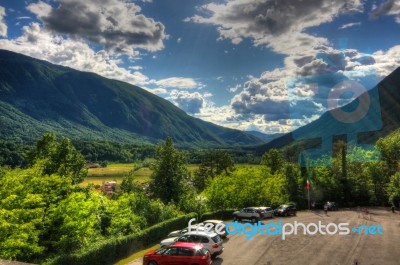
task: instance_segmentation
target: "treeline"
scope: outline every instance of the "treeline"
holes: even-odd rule
[[[211,209],[238,208],[253,205],[266,205],[274,207],[282,203],[293,202],[300,208],[308,208],[308,199],[306,185],[307,176],[311,182],[310,201],[320,205],[327,201],[334,201],[343,206],[350,207],[367,205],[392,206],[400,207],[400,129],[390,135],[377,141],[374,149],[366,150],[341,141],[336,142],[333,147],[333,157],[323,157],[318,161],[309,161],[310,167],[300,167],[297,163],[289,162],[279,150],[273,149],[265,153],[261,160],[262,168],[243,168],[229,172],[225,172],[215,177],[209,173],[203,194],[208,199],[208,205]],[[320,166],[311,166],[316,164]]]
[[[155,156],[156,149],[156,145],[146,145],[126,144],[114,142],[102,141],[87,141],[71,140],[71,142],[76,149],[83,155],[86,161],[95,163],[108,162],[130,163],[140,161],[144,161]],[[0,140],[0,166],[9,166],[13,168],[18,167],[24,168],[28,165],[30,158],[30,154],[33,150],[34,143],[18,141],[14,141]],[[247,149],[223,149],[230,154],[235,163],[259,164],[260,162],[261,156],[256,154],[253,150]],[[187,164],[200,164],[204,157],[210,149],[199,150],[197,149],[184,149]]]

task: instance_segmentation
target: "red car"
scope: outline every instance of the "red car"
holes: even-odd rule
[[[144,255],[143,260],[143,265],[211,265],[212,261],[210,252],[201,244],[182,242],[177,242],[172,245],[164,247],[159,249],[150,251]]]

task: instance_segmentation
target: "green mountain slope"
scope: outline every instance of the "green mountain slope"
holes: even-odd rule
[[[5,139],[22,139],[28,141],[34,140],[43,133],[49,131],[75,139],[88,140],[105,140],[130,143],[156,142],[170,135],[178,145],[185,147],[217,147],[237,145],[255,145],[264,143],[259,138],[238,130],[229,129],[219,126],[191,117],[168,101],[130,84],[114,80],[107,79],[92,73],[82,72],[53,64],[8,51],[0,50],[0,138]]]
[[[321,144],[321,135],[332,135],[348,141],[357,139],[358,144],[373,144],[380,138],[388,135],[400,127],[400,117],[399,113],[400,107],[400,68],[399,67],[377,85],[366,93],[370,94],[371,102],[371,106],[366,116],[358,122],[354,123],[346,124],[339,122],[328,112],[324,113],[320,118],[292,132],[273,140],[268,143],[258,147],[258,152],[261,153],[273,148],[289,148],[293,154],[294,149],[299,151],[310,148],[319,148]],[[360,101],[357,99],[340,108],[346,112],[352,112],[357,108]],[[365,128],[373,128],[379,126],[379,130],[365,130]],[[376,98],[376,102],[372,101]]]

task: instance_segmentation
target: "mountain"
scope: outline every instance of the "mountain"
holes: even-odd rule
[[[191,117],[168,101],[134,85],[105,78],[93,73],[79,71],[5,50],[0,50],[0,139],[10,140],[21,139],[25,141],[34,141],[45,132],[51,132],[74,139],[87,140],[102,140],[126,143],[154,143],[169,136],[181,147],[222,147],[244,145],[258,145],[264,143],[261,139],[241,131],[223,127]]]
[[[333,139],[337,138],[349,141],[356,140],[358,144],[373,144],[381,137],[386,136],[400,127],[400,117],[399,113],[400,107],[400,66],[377,85],[346,105],[333,111],[324,113],[320,118],[310,123],[257,148],[258,153],[262,153],[273,148],[289,148],[291,153],[304,149],[321,147],[323,137],[328,136],[328,141],[332,135]],[[342,112],[354,112],[364,100],[367,93],[369,100],[369,107],[365,116],[356,122],[342,123],[335,117],[335,113]]]
[[[250,134],[257,137],[261,139],[266,143],[267,143],[271,141],[284,135],[286,134],[284,133],[280,133],[266,134],[258,131],[254,131],[255,130],[251,131],[246,131],[246,133]]]

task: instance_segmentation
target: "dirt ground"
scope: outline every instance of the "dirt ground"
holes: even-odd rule
[[[213,261],[213,265],[236,265],[240,264],[247,265],[351,265],[400,265],[400,215],[397,211],[394,215],[390,210],[379,208],[374,209],[368,209],[369,214],[364,214],[354,210],[343,210],[332,212],[325,215],[323,211],[307,212],[300,212],[294,217],[286,217],[263,220],[263,224],[267,224],[272,221],[285,223],[297,221],[305,224],[322,222],[322,224],[333,223],[349,223],[350,230],[354,227],[380,225],[382,229],[383,235],[366,235],[363,230],[361,234],[352,231],[347,235],[304,235],[301,228],[298,235],[288,235],[284,241],[281,236],[265,235],[258,234],[247,241],[245,235],[235,235],[229,236],[224,243],[224,253]],[[141,265],[141,259],[128,264],[131,265]]]

